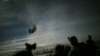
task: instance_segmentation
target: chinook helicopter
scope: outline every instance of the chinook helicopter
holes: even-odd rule
[[[36,25],[33,25],[33,27],[29,29],[29,33],[33,33],[36,32],[37,28]]]

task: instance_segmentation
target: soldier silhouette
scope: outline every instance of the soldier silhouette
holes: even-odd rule
[[[87,56],[95,56],[96,54],[96,45],[94,41],[92,40],[92,36],[90,35],[88,35],[88,40],[86,42],[87,52]]]
[[[32,53],[33,48],[35,51],[36,47],[36,43],[35,43],[32,45],[31,45],[27,43],[25,43],[26,49],[27,50],[20,51],[18,52],[14,55],[12,56],[34,56]]]
[[[84,56],[84,45],[85,47],[84,42],[80,43],[79,43],[76,36],[73,36],[69,38],[68,36],[68,39],[73,47],[70,53],[70,56]]]

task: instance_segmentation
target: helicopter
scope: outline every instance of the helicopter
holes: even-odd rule
[[[36,32],[37,28],[36,25],[32,25],[34,26],[31,28],[29,28],[29,33],[33,33]]]

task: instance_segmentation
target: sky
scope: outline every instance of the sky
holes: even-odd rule
[[[1,44],[0,49],[1,50],[12,48],[16,48],[23,47],[26,42],[30,43],[34,43],[36,42],[38,46],[43,46],[55,44],[64,43],[69,43],[68,39],[66,38],[69,36],[77,36],[77,37],[80,42],[88,40],[87,39],[88,34],[92,35],[92,36],[95,41],[100,39],[99,36],[100,38],[100,11],[99,13],[100,8],[100,4],[99,0],[0,0],[0,46]],[[34,25],[36,25],[37,29],[35,33],[29,34],[31,33],[28,33],[29,28],[33,26]],[[8,47],[10,48],[7,48]]]

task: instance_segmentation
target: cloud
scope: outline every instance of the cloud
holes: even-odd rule
[[[50,45],[55,42],[50,41],[53,40],[52,39],[51,36],[52,38],[52,34],[48,33],[47,34],[43,34],[39,35],[35,34],[37,35],[33,35],[33,34],[26,37],[25,36],[21,36],[25,38],[20,39],[16,39],[3,42],[1,42],[0,46],[1,44],[0,49],[1,52],[0,53],[6,50],[10,51],[12,48],[13,50],[13,51],[17,49],[24,48],[25,48],[24,44],[27,42],[31,44],[36,42],[38,46],[43,46]],[[44,40],[45,40],[45,41],[44,42]],[[8,51],[6,51],[6,52],[7,52]],[[50,39],[51,39],[51,40],[50,40]]]

